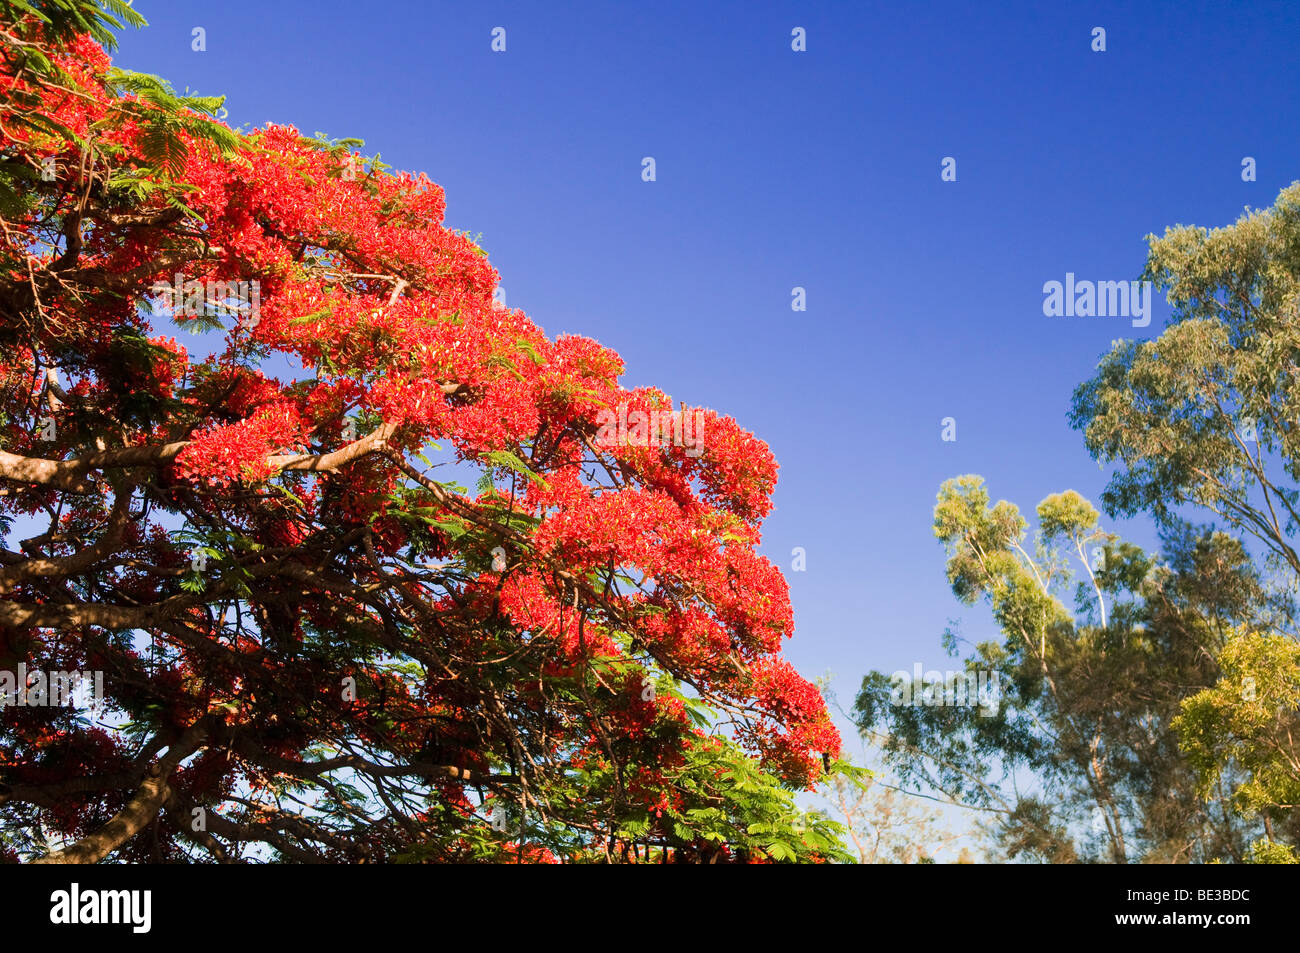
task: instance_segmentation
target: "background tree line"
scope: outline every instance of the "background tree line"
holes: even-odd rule
[[[1099,502],[1110,519],[1148,516],[1159,529],[1159,552],[1149,553],[1104,527],[1098,509],[1071,489],[1041,501],[1034,527],[1014,503],[992,500],[980,476],[965,475],[943,483],[934,512],[934,532],[947,548],[947,578],[962,603],[988,605],[1002,638],[968,646],[950,629],[943,643],[967,670],[997,672],[1004,697],[995,715],[978,708],[890,704],[894,682],[878,670],[865,676],[852,713],[864,737],[880,744],[885,764],[907,784],[987,812],[995,857],[1048,862],[1300,862],[1300,644],[1296,640],[1294,596],[1300,583],[1295,537],[1300,518],[1300,183],[1294,183],[1265,211],[1249,211],[1232,226],[1212,229],[1181,225],[1151,237],[1144,278],[1167,294],[1174,314],[1157,339],[1116,341],[1092,378],[1075,389],[1069,418],[1095,459],[1116,468]]]

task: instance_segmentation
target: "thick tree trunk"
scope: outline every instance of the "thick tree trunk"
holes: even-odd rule
[[[34,864],[95,864],[136,835],[153,821],[171,793],[165,778],[148,778],[141,786],[134,798],[111,820],[101,829],[70,846],[33,861]]]
[[[208,734],[207,723],[200,721],[191,726],[169,749],[166,755],[153,765],[134,797],[106,824],[96,832],[61,850],[31,862],[35,864],[95,864],[138,834],[154,820],[171,795],[168,779],[180,762],[201,747]]]

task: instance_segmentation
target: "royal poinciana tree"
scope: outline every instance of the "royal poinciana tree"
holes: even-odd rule
[[[425,861],[495,860],[702,861],[842,858],[833,823],[796,813],[793,794],[838,764],[839,738],[818,691],[779,656],[794,623],[783,574],[755,551],[778,470],[769,448],[725,415],[676,407],[657,389],[623,389],[619,356],[581,336],[550,340],[521,312],[493,303],[499,278],[480,247],[443,225],[444,193],[423,175],[395,174],[353,150],[279,125],[237,134],[215,118],[220,100],[179,96],[159,80],[110,68],[112,18],[141,23],[125,3],[4,2],[0,82],[0,511],[0,672],[101,672],[104,695],[92,708],[51,706],[39,679],[7,694],[0,709],[0,850],[8,860]],[[685,437],[646,441],[638,410],[693,424]],[[610,412],[633,421],[630,431],[602,432]]]

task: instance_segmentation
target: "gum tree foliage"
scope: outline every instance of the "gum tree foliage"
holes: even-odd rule
[[[601,410],[675,410],[660,390],[621,388],[618,355],[580,336],[549,340],[522,312],[493,305],[498,276],[474,242],[444,226],[441,188],[353,153],[358,141],[308,137],[281,125],[236,133],[218,119],[221,99],[177,93],[159,78],[113,70],[104,51],[117,25],[143,22],[126,3],[0,1],[0,529],[0,670],[102,671],[106,696],[94,711],[10,703],[0,713],[0,850],[10,860],[554,861],[778,861],[844,859],[834,824],[796,812],[793,794],[835,768],[840,742],[821,697],[779,654],[794,625],[783,575],[755,552],[777,474],[769,448],[729,418],[707,411],[697,445],[596,446]]]
[[[1296,812],[1300,810],[1300,642],[1281,634],[1240,631],[1233,636],[1218,657],[1223,671],[1219,682],[1183,702],[1182,713],[1174,723],[1206,797],[1218,786],[1226,769],[1235,764],[1247,777],[1234,791],[1234,806],[1245,816],[1262,816],[1268,836],[1252,845],[1259,862],[1300,863],[1300,852],[1276,835],[1279,827],[1294,834]]]
[[[1074,490],[1056,494],[1040,503],[1031,544],[1028,523],[1012,503],[993,504],[980,477],[966,476],[947,481],[939,493],[933,529],[948,551],[947,572],[954,594],[965,603],[986,602],[1003,637],[971,647],[960,667],[995,673],[1001,690],[997,706],[905,705],[888,673],[873,672],[863,680],[854,715],[864,735],[880,744],[888,763],[910,784],[941,791],[952,800],[988,811],[989,827],[1006,858],[1041,861],[1180,862],[1245,859],[1253,826],[1230,810],[1229,800],[1237,772],[1231,769],[1205,786],[1181,753],[1173,724],[1187,695],[1214,684],[1220,673],[1216,660],[1238,620],[1258,621],[1269,602],[1241,544],[1226,534],[1182,528],[1165,536],[1162,560],[1100,528],[1098,512]],[[946,647],[956,656],[960,641],[950,630]]]
[[[1102,496],[1106,511],[1120,517],[1146,512],[1163,522],[1176,518],[1179,506],[1190,504],[1210,510],[1224,522],[1261,545],[1275,566],[1300,579],[1300,559],[1291,543],[1300,524],[1300,431],[1295,423],[1300,417],[1300,182],[1283,191],[1272,209],[1247,213],[1233,226],[1211,230],[1192,226],[1169,228],[1163,237],[1149,236],[1150,252],[1144,277],[1166,292],[1175,314],[1158,339],[1118,341],[1100,363],[1097,375],[1076,390],[1071,418],[1097,460],[1121,464]]]
[[[965,664],[1000,671],[1010,691],[998,717],[979,719],[968,709],[891,707],[888,680],[879,672],[867,677],[857,703],[861,726],[868,734],[884,728],[888,751],[916,780],[1002,814],[993,827],[1008,856],[1062,862],[1082,859],[1295,862],[1300,833],[1295,744],[1300,702],[1292,604],[1300,572],[1294,538],[1300,522],[1300,434],[1300,187],[1285,188],[1272,209],[1249,212],[1232,226],[1212,230],[1182,225],[1152,237],[1145,277],[1167,293],[1175,314],[1157,340],[1118,341],[1074,396],[1071,420],[1098,461],[1118,465],[1101,499],[1110,517],[1152,516],[1161,532],[1164,555],[1155,558],[1096,529],[1097,513],[1071,494],[1049,498],[1039,507],[1039,544],[1032,558],[1019,543],[1026,526],[1010,503],[992,506],[976,477],[948,482],[941,493],[934,528],[949,547],[949,579],[963,601],[988,600],[1005,639],[979,646]],[[1081,578],[1072,612],[1052,592],[1067,582],[1057,556],[1072,551]],[[1211,513],[1237,536],[1185,521],[1200,510]],[[989,780],[1001,770],[1037,785],[1009,787]],[[1084,546],[1103,545],[1101,569],[1092,573]],[[1259,547],[1263,560],[1254,562],[1243,542]]]
[[[1283,190],[1271,208],[1247,211],[1235,224],[1215,229],[1181,225],[1150,239],[1146,277],[1165,291],[1174,310],[1170,324],[1156,340],[1118,342],[1103,359],[1096,375],[1076,390],[1072,418],[1097,460],[1119,465],[1102,498],[1111,515],[1152,514],[1162,526],[1177,523],[1180,507],[1204,508],[1257,547],[1271,589],[1293,593],[1300,587],[1300,560],[1294,543],[1300,521],[1300,229],[1300,181]],[[1295,789],[1296,753],[1293,742],[1300,705],[1292,687],[1300,678],[1294,627],[1242,629],[1223,658],[1224,683],[1186,703],[1184,747],[1207,783],[1235,765],[1249,774],[1234,800],[1244,812],[1263,817],[1270,835],[1259,850],[1265,858],[1285,857],[1300,828]]]

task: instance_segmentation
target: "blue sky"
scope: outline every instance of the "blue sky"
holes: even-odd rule
[[[771,445],[782,469],[763,552],[788,571],[794,546],[807,550],[807,571],[789,573],[797,620],[788,655],[809,678],[831,671],[846,707],[865,671],[948,667],[938,639],[951,617],[972,640],[992,635],[986,612],[960,607],[945,585],[943,551],[929,528],[938,484],[961,473],[983,474],[992,492],[1030,510],[1046,495],[1071,487],[1096,501],[1106,478],[1065,420],[1070,396],[1114,338],[1157,335],[1168,312],[1162,301],[1145,330],[1120,317],[1044,317],[1044,281],[1136,279],[1144,264],[1144,235],[1177,223],[1227,225],[1248,205],[1265,208],[1300,172],[1293,122],[1300,100],[1294,56],[1300,7],[1286,3],[996,4],[737,3],[561,4],[137,0],[151,27],[124,35],[115,62],[205,94],[226,94],[231,124],[290,123],[307,133],[360,137],[391,166],[426,173],[447,190],[449,226],[481,234],[508,298],[550,334],[581,333],[617,350],[626,361],[628,386],[656,385],[677,399],[727,412]],[[1107,525],[1152,546],[1148,527]],[[957,159],[957,181],[941,182],[941,159]],[[941,441],[941,419],[956,418],[957,441]],[[1241,181],[1244,156],[1256,158],[1258,181]],[[807,312],[791,311],[793,287],[806,288]],[[642,157],[655,157],[657,181],[641,181]],[[492,28],[506,28],[506,52],[491,51]],[[791,50],[792,28],[806,29],[807,52]],[[1106,52],[1090,49],[1095,26],[1106,29]],[[192,28],[206,30],[206,51],[191,50]]]

